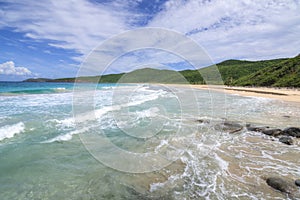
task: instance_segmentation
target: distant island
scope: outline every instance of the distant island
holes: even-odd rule
[[[267,60],[257,61],[233,60],[229,60],[216,64],[223,80],[225,85],[232,86],[253,86],[257,87],[261,86],[266,87],[300,87],[300,54],[292,58],[287,58]],[[23,80],[26,82],[87,82],[110,83],[116,83],[120,81],[126,83],[141,83],[145,82],[154,83],[178,83],[201,84],[206,84],[203,77],[209,78],[214,80],[214,76],[217,76],[211,65],[197,70],[186,70],[178,71],[147,68],[140,69],[127,73],[111,74],[100,76],[90,76],[74,78],[62,78],[56,79],[40,78]],[[222,84],[224,83],[216,82],[213,84]]]

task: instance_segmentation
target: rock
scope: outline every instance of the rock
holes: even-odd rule
[[[226,132],[233,133],[237,132],[243,129],[243,126],[235,122],[229,121],[225,121],[222,123],[220,123],[215,126],[215,127],[217,130],[221,130]]]
[[[300,138],[300,128],[294,127],[291,127],[287,128],[283,130],[283,134],[294,137]]]
[[[293,194],[297,192],[298,191],[297,186],[294,186],[296,185],[291,183],[291,182],[278,177],[268,177],[266,181],[268,185],[275,189],[288,194]]]
[[[210,120],[204,119],[197,119],[196,122],[201,123],[208,123],[206,124],[210,123]]]
[[[250,131],[261,132],[267,128],[268,127],[251,127],[251,125],[250,124],[246,124],[246,127],[248,131]]]
[[[296,185],[300,187],[300,179],[296,179],[298,180],[295,180],[295,185]]]
[[[284,137],[279,138],[279,141],[283,143],[288,145],[292,145],[293,143],[293,142],[292,138],[287,136],[282,136]]]
[[[230,134],[231,133],[234,133],[239,131],[243,129],[243,126],[237,123],[229,121],[225,121],[224,124],[224,128],[228,130]]]
[[[263,133],[267,135],[276,137],[277,136],[282,134],[282,130],[280,129],[264,129],[266,130],[262,130],[262,134]]]

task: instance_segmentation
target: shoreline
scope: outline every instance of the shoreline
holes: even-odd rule
[[[280,100],[288,102],[293,102],[300,103],[300,90],[298,89],[277,88],[259,87],[245,87],[235,86],[205,85],[195,85],[187,84],[189,85],[179,84],[174,84],[174,86],[179,87],[189,87],[194,89],[211,90],[212,90],[229,94],[239,95],[241,96],[271,98],[273,99]]]

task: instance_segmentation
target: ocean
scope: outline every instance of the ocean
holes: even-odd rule
[[[196,90],[192,88],[158,84],[113,84],[67,83],[0,82],[0,200],[23,199],[193,199],[289,199],[287,195],[273,189],[266,184],[265,178],[274,175],[295,180],[300,177],[299,159],[300,139],[293,138],[294,144],[290,146],[279,142],[277,138],[257,132],[249,131],[245,128],[248,123],[254,126],[267,126],[281,129],[300,126],[300,105],[272,99],[231,95],[211,90]],[[227,129],[223,127],[225,121],[241,125],[243,129],[237,130]]]

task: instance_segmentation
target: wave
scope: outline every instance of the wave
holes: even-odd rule
[[[149,101],[153,101],[161,97],[168,97],[166,92],[162,91],[154,93],[150,93],[152,94],[138,96],[137,98],[131,98],[130,101],[131,102],[118,104],[117,105],[107,106],[90,112],[84,113],[81,114],[77,116],[77,121],[80,123],[87,121],[89,121],[95,117],[92,116],[95,116],[97,120],[98,119],[109,112],[116,111],[120,110],[127,107],[131,107],[135,106],[140,105]]]
[[[46,94],[57,93],[72,92],[72,90],[68,90],[65,88],[57,87],[59,88],[53,88],[37,89],[31,89],[15,90],[3,92],[0,93],[0,95],[5,96],[10,96],[26,94]]]
[[[25,128],[25,126],[23,122],[19,122],[19,123],[11,125],[7,125],[2,127],[0,127],[0,141],[2,141],[2,140],[14,137],[14,136],[23,132],[24,132]]]
[[[88,127],[77,130],[72,131],[62,135],[57,136],[51,139],[41,142],[42,143],[48,143],[59,142],[68,141],[72,139],[73,137],[73,135],[78,135],[78,134],[86,132],[93,127],[95,126],[91,126],[89,127]]]
[[[60,120],[56,119],[52,119],[47,121],[47,123],[55,123],[55,126],[63,129],[70,128],[76,127],[75,126],[75,120],[72,118],[67,118]]]
[[[64,87],[59,87],[55,88],[50,88],[56,92],[64,92],[68,90]]]
[[[48,143],[59,142],[68,141],[72,139],[72,135],[77,134],[79,134],[75,131],[73,131],[66,134],[62,135],[60,135],[58,136],[48,140],[41,142],[42,143]]]
[[[134,101],[118,105],[108,106],[98,109],[94,111],[82,114],[78,116],[77,121],[78,123],[82,123],[90,121],[94,118],[90,116],[96,116],[96,119],[99,119],[106,114],[113,111],[117,111],[122,109],[123,108],[128,107],[135,106],[151,101],[155,100],[162,96],[163,91],[162,93],[156,93],[148,95],[146,96],[148,97],[143,96],[143,99],[135,99]],[[90,126],[86,125],[85,124],[86,128],[75,130],[48,140],[41,143],[50,143],[55,142],[68,141],[72,139],[73,135],[86,132],[87,131],[91,128],[95,126]],[[61,126],[65,128],[70,128],[75,127],[75,122],[74,118],[65,118],[67,119],[60,120],[54,119],[49,121],[57,123],[57,125]],[[155,115],[159,108],[155,107],[146,110],[144,112],[140,112],[136,113],[139,114],[141,118],[142,117],[148,117],[151,115]]]

